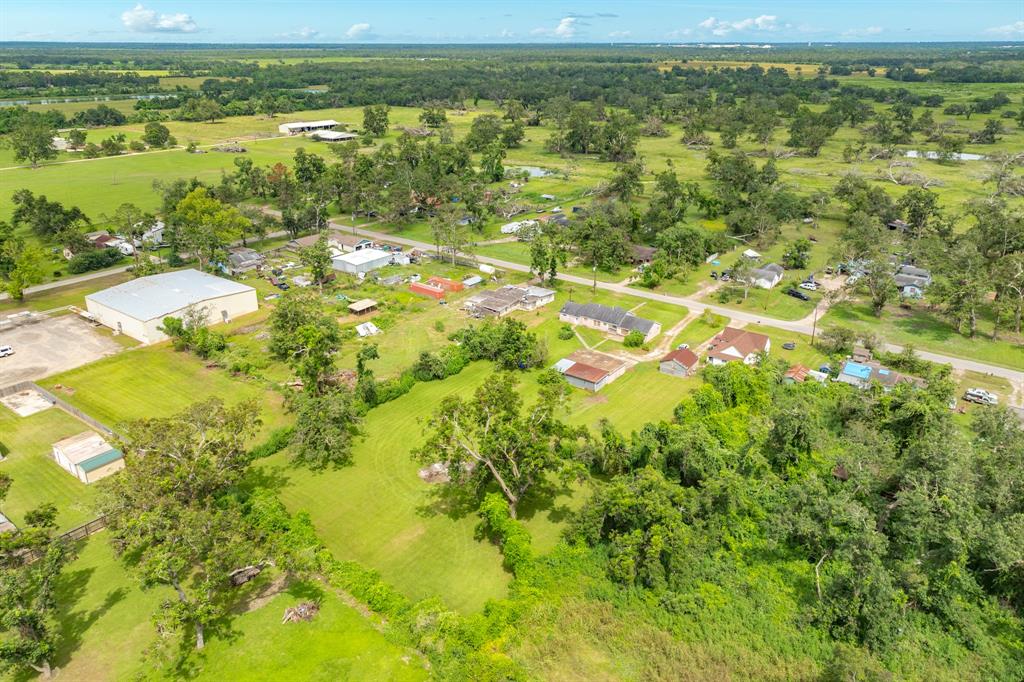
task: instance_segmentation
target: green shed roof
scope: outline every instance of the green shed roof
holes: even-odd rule
[[[123,458],[122,452],[116,449],[112,449],[83,461],[77,465],[85,472],[88,473],[93,471],[110,463]]]

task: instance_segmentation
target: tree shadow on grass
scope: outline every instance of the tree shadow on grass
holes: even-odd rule
[[[58,639],[60,645],[52,663],[57,667],[62,667],[68,664],[75,652],[81,647],[84,635],[102,616],[127,596],[127,590],[122,586],[107,592],[102,603],[89,611],[69,611],[62,614],[58,621]],[[69,609],[79,602],[89,589],[89,584],[95,569],[89,568],[69,572],[62,575],[59,598],[60,603],[68,605]],[[91,589],[100,590],[103,586],[93,585]]]
[[[269,466],[253,466],[246,475],[244,483],[244,487],[249,490],[264,488],[277,493],[287,487],[291,482],[291,478],[288,474],[286,469],[282,467]]]
[[[417,514],[422,517],[443,515],[452,520],[458,520],[476,512],[479,507],[481,498],[475,491],[465,487],[443,484],[433,484],[428,493],[426,501],[416,507]]]
[[[573,491],[571,487],[558,481],[548,481],[535,487],[519,504],[517,510],[517,518],[521,521],[529,521],[539,514],[546,512],[548,521],[556,523],[566,520],[572,513],[571,509],[565,502],[556,504],[556,500],[560,497],[572,495]]]

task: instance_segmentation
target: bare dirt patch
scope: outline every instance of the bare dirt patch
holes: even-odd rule
[[[33,324],[20,327],[0,333],[0,345],[11,345],[15,355],[0,359],[0,386],[7,386],[21,381],[41,379],[52,374],[72,369],[120,351],[122,347],[113,340],[101,334],[82,319],[72,315],[64,315]]]

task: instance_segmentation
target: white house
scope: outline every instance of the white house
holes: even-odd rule
[[[54,443],[52,447],[52,456],[59,465],[84,483],[88,484],[112,474],[124,468],[124,460],[121,452],[106,442],[103,437],[92,431],[87,431]]]
[[[777,285],[783,278],[784,270],[779,264],[771,263],[761,267],[751,269],[751,283],[755,286],[765,289],[770,289]]]
[[[754,364],[761,353],[767,354],[770,350],[771,340],[765,335],[731,327],[726,327],[718,336],[713,339],[708,347],[707,359],[710,365],[722,365],[732,361],[741,361],[745,364]]]
[[[390,265],[392,258],[392,253],[372,248],[366,248],[337,256],[332,259],[332,267],[337,270],[351,274],[366,273]]]
[[[206,310],[207,325],[225,321],[258,310],[257,294],[254,288],[231,280],[189,269],[138,278],[86,296],[86,309],[103,325],[147,344],[168,338],[160,329],[166,316],[181,317],[190,305]]]

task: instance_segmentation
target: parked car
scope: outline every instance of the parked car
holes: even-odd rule
[[[420,274],[416,273],[418,274],[412,274],[409,278],[409,282],[418,282],[422,279],[421,278]]]
[[[2,358],[14,355],[14,351],[11,345],[0,346],[0,358]]]
[[[688,343],[681,343],[675,348],[678,350],[689,349],[689,346],[690,347]]]
[[[805,289],[811,291],[815,291],[819,288],[816,282],[810,281],[805,281],[798,286],[802,289]]]
[[[785,294],[803,301],[809,301],[810,297],[806,294],[799,290],[791,287],[784,292]]]
[[[963,398],[966,401],[984,405],[998,405],[998,397],[994,394],[986,390],[978,388],[971,388],[966,391]]]
[[[276,286],[282,291],[286,291],[290,289],[290,285],[286,282],[281,281],[283,282],[279,282]]]
[[[830,366],[826,364],[819,367],[819,371],[826,374],[830,374],[832,370]]]
[[[785,342],[782,347],[786,350],[794,350],[796,346],[797,345],[793,342]]]

